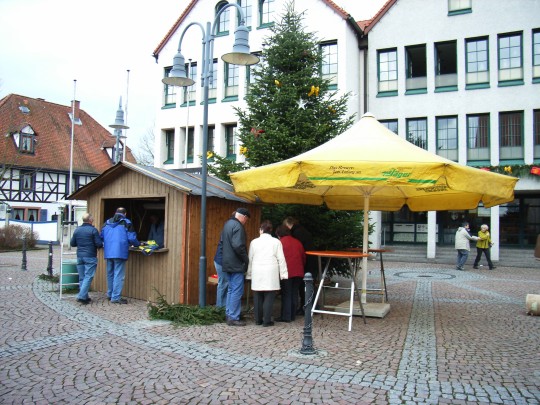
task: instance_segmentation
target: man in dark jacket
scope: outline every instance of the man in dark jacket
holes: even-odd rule
[[[244,226],[250,216],[249,211],[245,208],[240,207],[236,210],[234,214],[225,224],[221,233],[222,247],[222,265],[223,271],[227,273],[229,281],[227,293],[226,308],[226,317],[228,326],[246,326],[245,322],[240,320],[241,304],[241,300],[244,290],[244,279],[248,266],[249,261],[246,243],[246,235]]]
[[[127,304],[127,300],[121,297],[125,275],[125,266],[128,258],[130,246],[138,247],[142,244],[137,240],[137,236],[133,226],[130,220],[126,218],[126,208],[118,207],[114,216],[106,221],[101,231],[101,236],[104,243],[104,257],[107,261],[107,284],[108,286],[107,295],[112,303],[119,304]]]
[[[83,225],[75,230],[70,241],[70,245],[77,248],[77,270],[79,274],[79,293],[77,297],[77,301],[83,304],[88,304],[91,300],[88,294],[89,289],[95,274],[97,266],[97,250],[104,245],[98,231],[93,225],[94,218],[91,214],[85,213],[82,217]]]

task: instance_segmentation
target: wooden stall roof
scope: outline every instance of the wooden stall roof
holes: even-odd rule
[[[200,174],[182,170],[169,170],[165,169],[139,165],[123,161],[117,164],[103,173],[95,179],[69,196],[68,199],[87,200],[89,195],[102,187],[103,182],[109,182],[116,178],[121,174],[131,170],[140,173],[174,188],[192,195],[201,195],[202,191],[202,178]],[[253,202],[247,199],[237,196],[234,192],[232,185],[217,178],[212,176],[207,176],[207,197],[214,197],[246,203],[252,204]]]

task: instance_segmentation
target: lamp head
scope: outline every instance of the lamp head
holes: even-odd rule
[[[240,24],[235,31],[235,40],[233,45],[233,49],[231,53],[225,54],[220,58],[227,63],[238,65],[246,65],[246,66],[255,64],[259,62],[259,57],[252,54],[250,54],[249,41],[249,31],[245,25]]]
[[[119,107],[116,113],[116,118],[114,124],[109,125],[109,127],[119,130],[124,129],[129,129],[129,127],[125,125],[124,120],[124,112],[122,108],[122,100],[120,96],[120,98]]]
[[[178,53],[174,56],[173,61],[173,67],[169,73],[169,76],[162,79],[162,82],[167,85],[176,86],[182,87],[189,86],[195,83],[192,79],[187,77],[185,66],[185,59],[179,50]]]

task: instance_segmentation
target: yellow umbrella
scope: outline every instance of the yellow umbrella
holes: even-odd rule
[[[368,113],[348,130],[322,145],[295,157],[276,163],[230,174],[236,194],[261,202],[316,205],[326,204],[330,209],[343,210],[364,210],[364,223],[368,224],[368,210],[385,211],[397,211],[405,204],[413,211],[461,210],[476,208],[481,201],[486,208],[513,201],[516,178],[462,165],[417,147],[389,130]],[[365,296],[367,280],[367,258],[364,258],[362,279],[363,301]],[[363,252],[367,253],[368,227],[364,226]]]

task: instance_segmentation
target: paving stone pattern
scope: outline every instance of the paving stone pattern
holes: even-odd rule
[[[391,311],[384,319],[368,318],[365,326],[360,316],[353,319],[353,331],[349,332],[347,317],[317,314],[313,320],[313,342],[318,354],[301,355],[304,319],[267,328],[255,325],[250,313],[244,314],[249,325],[243,328],[217,324],[211,326],[175,327],[168,322],[148,320],[146,302],[130,299],[128,305],[111,305],[102,293],[91,292],[92,304],[84,306],[77,303],[73,294],[63,294],[61,301],[55,285],[37,278],[47,267],[47,251],[29,251],[27,271],[21,270],[21,253],[0,253],[0,404],[476,404],[540,404],[540,318],[525,315],[525,294],[540,292],[540,268],[498,267],[495,271],[477,270],[457,271],[449,264],[386,262],[386,274]],[[376,287],[379,276],[376,263],[370,263],[369,287]],[[337,303],[347,301],[349,293],[344,289],[342,296],[328,296]],[[378,296],[368,296],[369,301],[375,301]]]

